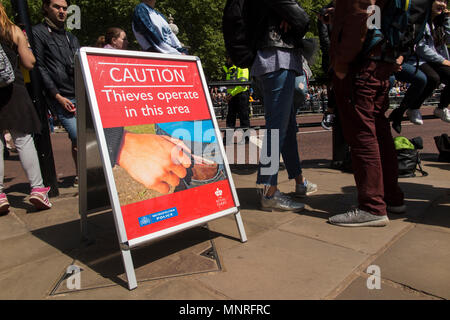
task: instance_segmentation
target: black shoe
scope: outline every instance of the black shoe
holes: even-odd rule
[[[325,113],[321,122],[321,126],[326,130],[331,130],[333,126],[335,117],[335,115],[330,113]]]

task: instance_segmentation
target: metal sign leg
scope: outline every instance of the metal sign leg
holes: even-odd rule
[[[133,263],[130,249],[121,249],[123,261],[127,278],[129,290],[134,290],[137,286],[137,282]]]
[[[235,215],[235,218],[240,235],[241,241],[243,243],[247,242],[247,238],[243,223],[242,218],[239,210]]]

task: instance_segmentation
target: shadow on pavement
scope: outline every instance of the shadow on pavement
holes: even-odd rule
[[[409,182],[405,178],[400,180],[400,185],[405,194],[405,203],[408,211],[404,214],[389,214],[390,220],[402,219],[408,222],[427,225],[431,225],[450,228],[450,189],[436,187],[429,185],[414,182]],[[355,186],[346,186],[341,189],[343,193],[335,194],[313,194],[307,197],[296,197],[295,200],[306,204],[312,209],[304,211],[298,214],[312,216],[327,219],[332,215],[343,213],[349,210],[357,205],[357,191]],[[243,210],[259,210],[259,196],[257,193],[257,188],[237,188],[238,196]]]
[[[64,253],[74,260],[73,264],[80,264],[83,271],[87,267],[100,277],[90,275],[83,278],[83,289],[93,289],[104,286],[110,286],[112,282],[128,289],[122,257],[111,211],[88,217],[88,222],[91,241],[82,240],[79,220],[77,220],[32,231],[33,235]],[[133,262],[138,282],[199,273],[221,271],[221,265],[212,240],[223,236],[240,242],[240,239],[212,231],[206,225],[181,232],[145,245],[132,249]],[[59,289],[55,287],[54,294],[67,293]]]

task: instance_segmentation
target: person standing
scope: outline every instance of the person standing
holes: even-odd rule
[[[33,50],[37,61],[37,68],[41,76],[45,95],[49,104],[50,109],[54,112],[67,132],[71,141],[71,147],[72,155],[77,171],[77,135],[76,112],[74,71],[74,57],[76,52],[80,46],[77,38],[71,33],[65,30],[64,26],[67,18],[68,1],[64,0],[42,0],[42,10],[44,17],[44,21],[32,28],[34,39],[34,46]],[[77,177],[74,182],[77,184]]]
[[[343,214],[339,214],[329,218],[329,222],[335,225],[352,227],[365,226],[386,226],[389,222],[387,211],[398,213],[405,213],[404,196],[398,184],[398,163],[389,123],[385,113],[389,106],[389,78],[394,72],[399,71],[404,58],[395,56],[389,52],[384,52],[386,57],[390,57],[393,62],[380,61],[372,58],[381,55],[381,45],[376,46],[366,55],[362,54],[364,42],[367,34],[368,7],[375,4],[382,9],[387,1],[381,0],[341,0],[336,2],[330,51],[331,67],[334,71],[333,81],[338,109],[345,138],[351,149],[352,163],[358,194],[358,207]]]
[[[278,190],[278,178],[280,151],[290,179],[295,179],[295,195],[304,196],[317,191],[317,186],[306,180],[303,175],[298,151],[296,113],[294,104],[295,78],[303,73],[302,68],[302,40],[309,27],[310,18],[295,0],[285,1],[268,1],[250,0],[250,16],[248,25],[254,28],[256,56],[251,67],[251,76],[255,78],[258,90],[262,95],[265,113],[266,129],[257,176],[257,184],[264,186],[260,191],[260,204],[261,210],[270,211],[274,210],[289,211],[300,211],[304,209],[304,205]]]
[[[158,11],[155,8],[156,0],[143,0],[135,7],[132,19],[132,29],[139,44],[144,51],[157,52],[171,54],[187,54],[187,50],[183,48],[181,43],[173,32],[168,23],[166,18]]]
[[[240,127],[246,128],[250,127],[249,112],[249,93],[248,86],[236,86],[227,90],[228,96],[227,98],[228,102],[228,112],[226,122],[227,127],[231,128],[235,128],[236,124],[236,118],[238,114],[240,122]],[[233,80],[234,81],[249,81],[249,71],[246,67],[245,69],[239,68],[234,65],[228,56],[226,63],[223,67],[226,77],[227,81]]]
[[[41,132],[41,124],[25,85],[24,80],[19,64],[28,70],[33,68],[36,60],[30,48],[27,40],[21,29],[12,22],[8,17],[2,4],[0,2],[0,44],[14,70],[14,82],[6,86],[0,88],[0,133],[7,129],[10,133],[31,186],[31,192],[29,200],[37,209],[49,209],[52,205],[49,200],[48,195],[50,188],[44,186],[37,153],[33,139],[32,134]],[[5,146],[3,139],[0,139],[0,214],[4,214],[8,213],[10,205],[4,190],[4,161],[3,154]]]

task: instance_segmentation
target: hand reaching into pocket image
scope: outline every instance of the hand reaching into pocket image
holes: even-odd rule
[[[181,179],[187,175],[187,170],[191,165],[191,151],[182,141],[171,137],[152,134],[138,134],[125,132],[123,138],[122,147],[117,159],[117,164],[128,172],[131,177],[149,189],[151,189],[163,194],[169,193],[171,187],[177,187]]]
[[[215,162],[211,160],[194,155],[192,155],[193,162],[192,171],[192,178],[199,181],[208,180],[212,178],[217,174],[218,168],[218,164]]]

